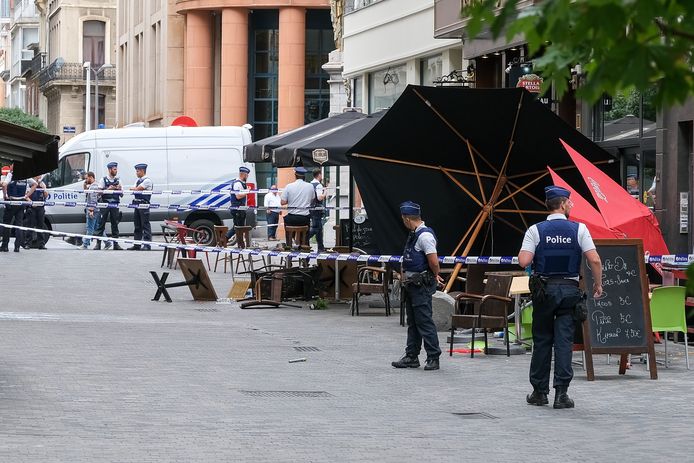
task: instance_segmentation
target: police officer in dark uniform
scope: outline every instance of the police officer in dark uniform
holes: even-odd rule
[[[402,267],[404,278],[406,309],[408,329],[407,343],[404,356],[396,362],[392,362],[392,366],[396,368],[416,368],[420,366],[418,358],[423,341],[427,355],[425,370],[438,370],[441,351],[438,337],[432,314],[432,295],[436,292],[437,284],[442,282],[439,272],[440,268],[436,248],[436,238],[433,230],[425,225],[421,218],[421,209],[418,204],[408,201],[401,204],[400,210],[405,227],[410,231],[403,255]]]
[[[5,200],[10,201],[29,201],[27,194],[28,183],[26,179],[16,180],[13,178],[6,186],[2,186]],[[3,224],[8,225],[23,226],[26,205],[14,205],[6,204],[3,219]],[[11,228],[3,227],[2,236],[2,243],[0,246],[0,252],[8,252],[8,248]],[[20,247],[23,242],[23,230],[19,229],[15,229],[14,252],[20,252]]]
[[[103,236],[105,232],[106,223],[110,218],[111,230],[111,235],[114,239],[119,237],[119,230],[118,226],[120,218],[119,206],[121,194],[115,194],[103,193],[100,200],[109,204],[109,207],[100,209],[100,222],[95,234],[97,236]],[[117,175],[118,170],[118,166],[117,162],[111,162],[106,165],[109,171],[109,175],[103,177],[99,183],[99,189],[121,191],[122,187],[120,183],[120,179]],[[113,250],[122,250],[118,243],[114,241]],[[101,249],[101,240],[98,240],[94,249],[97,250]],[[106,242],[106,249],[110,248],[110,243]]]
[[[591,292],[595,298],[602,294],[602,268],[601,261],[586,225],[567,220],[573,204],[569,198],[570,192],[562,187],[550,186],[545,188],[546,204],[549,214],[547,220],[530,227],[526,232],[518,259],[520,265],[524,268],[532,264],[530,286],[533,305],[533,321],[532,325],[533,351],[529,377],[534,391],[525,398],[528,404],[541,406],[548,403],[549,384],[552,354],[554,349],[554,382],[555,394],[553,407],[557,409],[574,408],[574,403],[567,392],[573,373],[571,362],[575,327],[575,322],[581,320],[580,307],[584,296],[579,287],[579,278],[582,255],[586,258],[596,283]]]
[[[245,226],[246,220],[246,210],[239,209],[247,205],[247,192],[240,193],[248,188],[246,182],[251,169],[244,166],[239,167],[239,175],[237,179],[232,180],[231,184],[230,203],[230,212],[233,219],[233,225],[227,233],[227,238],[230,239],[235,235],[235,226]]]
[[[140,209],[139,207],[134,209],[134,240],[152,241],[150,218],[150,208],[144,208]],[[134,187],[130,188],[131,191],[153,191],[153,183],[151,179],[146,176],[147,164],[141,163],[134,166],[136,173],[137,179]],[[132,203],[133,205],[150,204],[151,194],[135,193]],[[138,243],[127,249],[130,250],[150,250],[152,246],[148,245],[140,246]]]
[[[42,202],[48,197],[45,184],[42,180],[42,176],[37,176],[27,180],[29,188],[27,195],[33,203]],[[29,223],[29,228],[40,229],[44,229],[45,213],[45,207],[42,205],[32,204],[31,208],[27,208],[27,212],[31,212]],[[25,248],[29,249],[34,241],[37,249],[46,250],[45,244],[47,240],[46,234],[39,233],[35,232],[27,232],[25,238]],[[27,219],[25,215],[25,223]]]

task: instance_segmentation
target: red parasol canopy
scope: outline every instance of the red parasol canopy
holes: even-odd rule
[[[661,231],[657,220],[650,209],[629,195],[626,190],[614,181],[562,140],[563,145],[581,173],[598,207],[607,227],[623,233],[626,238],[639,238],[643,240],[644,250],[653,255],[669,254],[668,248],[663,239]]]
[[[577,222],[583,223],[587,226],[592,238],[610,239],[617,238],[625,238],[624,234],[616,230],[611,230],[607,225],[602,215],[585,199],[578,193],[552,169],[548,167],[553,180],[553,184],[565,188],[570,191],[573,204],[570,219]]]

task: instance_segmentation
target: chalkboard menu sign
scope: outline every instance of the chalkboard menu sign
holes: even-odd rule
[[[648,296],[648,283],[645,269],[643,248],[641,240],[595,240],[597,251],[601,258],[603,274],[602,278],[603,294],[598,298],[593,297],[592,290],[594,279],[587,262],[583,262],[584,278],[587,295],[586,304],[588,315],[583,325],[585,350],[588,358],[593,353],[615,353],[620,354],[653,353],[651,361],[651,376],[655,371],[655,363]],[[592,380],[592,359],[588,378]]]
[[[379,250],[375,240],[372,225],[368,219],[355,221],[353,223],[353,232],[354,242],[353,247],[360,249],[371,255],[375,255],[379,254]],[[343,246],[350,246],[349,219],[342,219],[340,222],[341,241]]]

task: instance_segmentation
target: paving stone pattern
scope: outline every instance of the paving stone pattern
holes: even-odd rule
[[[606,366],[605,356],[596,356],[597,381],[588,383],[579,366],[570,391],[578,407],[572,411],[525,405],[529,356],[442,356],[441,371],[395,370],[389,366],[403,351],[406,331],[398,325],[398,316],[384,317],[381,309],[363,307],[361,317],[351,317],[347,305],[334,305],[323,311],[290,308],[241,311],[237,304],[194,303],[185,287],[170,290],[175,303],[151,302],[155,288],[147,271],[159,270],[160,252],[80,251],[52,239],[48,249],[0,255],[0,462],[163,462],[312,462],[507,461],[552,462],[693,461],[694,373],[685,370],[681,349],[674,349],[673,366],[659,369],[660,380],[650,380],[644,366],[636,363],[625,377],[618,377],[616,361]],[[226,296],[232,278],[219,272],[212,277],[220,297]],[[173,271],[169,282],[181,281],[180,271]],[[306,362],[288,363],[296,358],[306,358]]]

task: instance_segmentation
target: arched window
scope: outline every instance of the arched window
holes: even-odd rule
[[[90,61],[93,68],[97,68],[104,64],[105,60],[105,24],[103,21],[93,20],[83,22],[83,62]]]

